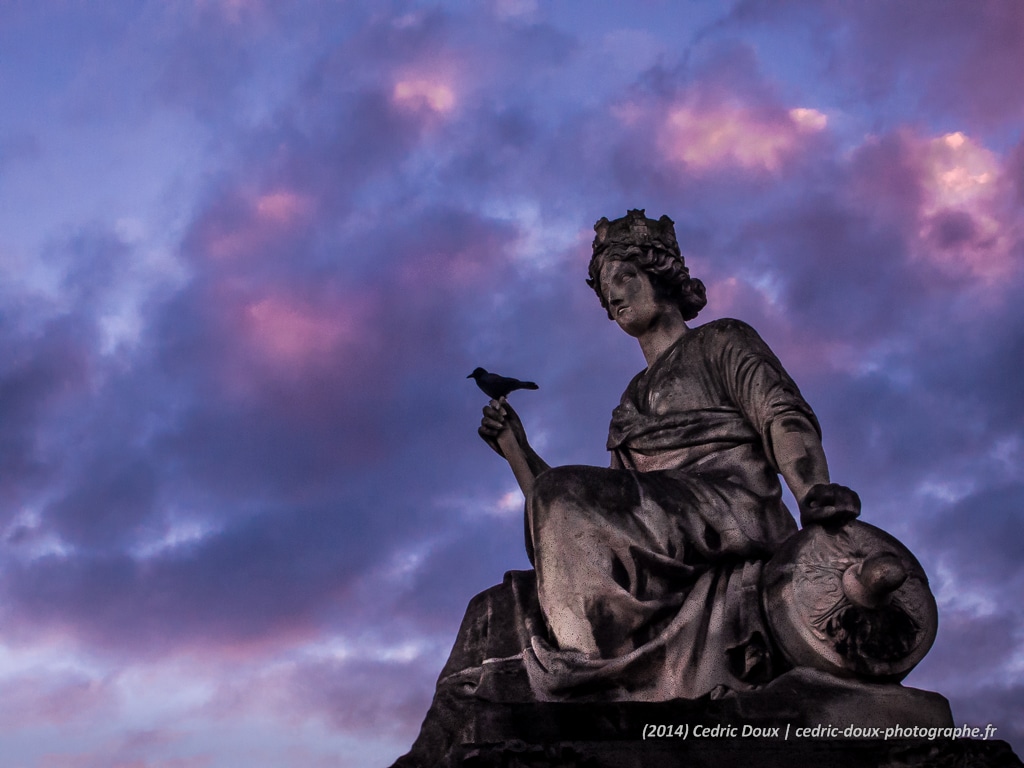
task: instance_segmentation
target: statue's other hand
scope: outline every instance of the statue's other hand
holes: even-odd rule
[[[820,483],[811,487],[800,502],[801,525],[820,524],[832,526],[842,525],[860,516],[861,504],[858,494],[848,487],[834,483],[824,484]]]
[[[527,445],[525,430],[518,415],[504,397],[497,399],[493,399],[483,409],[483,416],[478,432],[482,439],[496,452],[506,458],[505,453],[499,445],[499,440],[505,432],[510,432],[520,446]]]

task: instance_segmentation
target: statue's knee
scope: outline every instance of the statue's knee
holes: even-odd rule
[[[531,494],[531,503],[536,507],[550,507],[557,504],[567,497],[575,495],[578,488],[586,484],[586,479],[581,476],[588,467],[570,466],[552,467],[536,478]]]

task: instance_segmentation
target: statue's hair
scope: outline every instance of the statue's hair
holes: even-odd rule
[[[609,319],[614,319],[610,308],[601,290],[599,274],[608,261],[629,261],[635,263],[637,267],[649,275],[653,286],[658,294],[676,302],[680,309],[683,319],[687,321],[694,319],[707,304],[706,289],[702,281],[691,277],[680,254],[654,245],[646,247],[616,243],[595,252],[590,262],[588,285],[595,290],[602,305],[608,314]]]

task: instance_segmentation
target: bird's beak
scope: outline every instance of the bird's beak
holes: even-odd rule
[[[472,373],[468,375],[467,376],[466,378],[473,378],[473,374]]]

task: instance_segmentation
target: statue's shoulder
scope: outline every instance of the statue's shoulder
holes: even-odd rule
[[[733,318],[720,318],[691,329],[710,343],[726,343],[743,340],[755,339],[760,340],[760,336],[753,327],[743,321]]]
[[[646,368],[634,375],[624,390],[620,399],[621,405],[628,405],[634,402],[637,396],[637,392],[641,381],[647,373]]]
[[[727,366],[734,366],[739,358],[755,358],[778,363],[774,353],[756,330],[746,322],[733,318],[721,318],[692,329],[695,343],[699,346],[706,359],[719,361]]]

